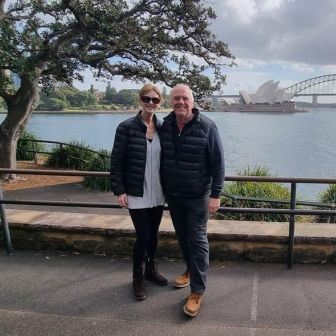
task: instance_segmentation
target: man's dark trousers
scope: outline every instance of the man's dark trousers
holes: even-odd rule
[[[203,294],[206,286],[206,281],[209,263],[209,247],[207,235],[208,208],[209,198],[209,194],[199,197],[190,197],[166,196],[166,200],[168,205],[175,230],[187,267],[187,269],[190,273],[190,286],[193,293]]]

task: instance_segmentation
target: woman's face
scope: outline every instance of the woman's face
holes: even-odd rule
[[[140,103],[143,111],[146,113],[155,113],[156,110],[160,108],[160,102],[161,104],[160,97],[154,90],[152,90],[150,91],[142,94],[142,95],[140,99]]]

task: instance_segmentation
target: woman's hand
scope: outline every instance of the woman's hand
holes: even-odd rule
[[[128,207],[128,200],[127,195],[125,192],[124,194],[118,195],[118,201],[119,205],[123,207],[123,208]]]

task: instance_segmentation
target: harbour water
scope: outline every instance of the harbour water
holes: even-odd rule
[[[257,165],[268,167],[271,172],[278,176],[311,177],[336,177],[336,109],[312,109],[307,112],[291,113],[263,113],[253,112],[249,113],[227,112],[210,112],[204,113],[216,122],[225,149],[226,175],[235,175],[236,170]],[[34,114],[30,120],[27,129],[32,132],[40,139],[67,142],[73,140],[80,141],[96,149],[112,149],[116,126],[123,120],[135,114],[123,113],[116,114]],[[319,191],[325,189],[326,185],[310,185],[299,185],[298,192],[306,199],[315,199]],[[158,118],[163,118],[166,114],[158,113]],[[0,121],[4,120],[4,115],[0,115]]]

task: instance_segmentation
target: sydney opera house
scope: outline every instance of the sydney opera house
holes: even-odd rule
[[[279,88],[279,81],[275,82],[273,80],[269,80],[260,86],[255,93],[248,93],[245,91],[239,91],[239,97],[235,98],[226,98],[222,99],[218,107],[222,111],[241,111],[252,112],[256,111],[285,112],[292,112],[296,111],[292,93],[286,92],[286,88]]]

